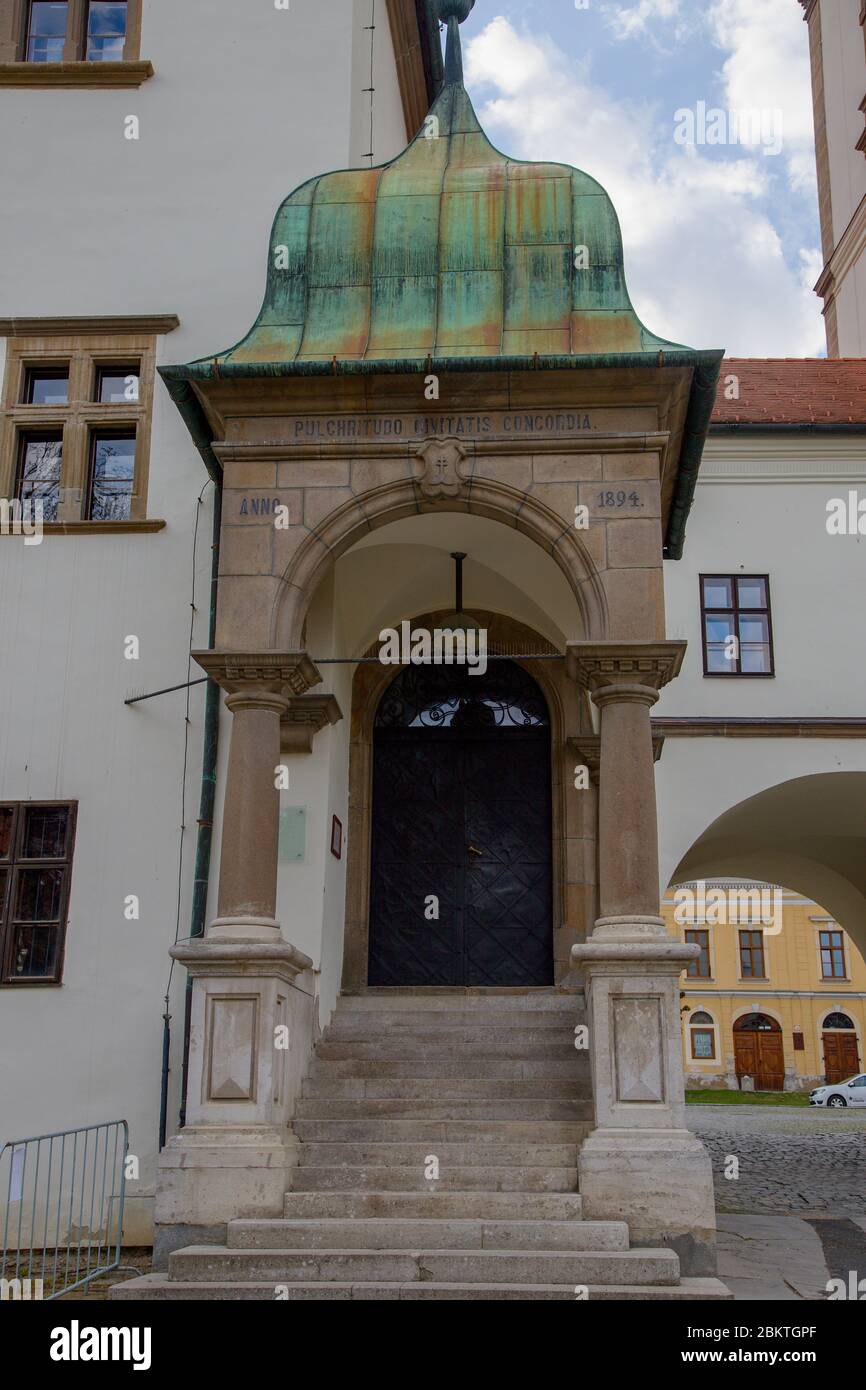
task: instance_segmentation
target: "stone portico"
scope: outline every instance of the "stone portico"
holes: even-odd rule
[[[298,1154],[292,1119],[329,1004],[317,986],[318,964],[298,945],[292,902],[278,910],[280,766],[295,769],[328,738],[322,798],[347,769],[348,864],[340,955],[344,996],[367,995],[375,715],[393,673],[375,660],[379,628],[448,620],[444,597],[404,562],[416,537],[444,558],[455,545],[469,554],[481,598],[463,604],[488,635],[493,657],[517,662],[536,682],[550,714],[552,989],[586,1005],[594,1117],[577,1160],[584,1220],[627,1222],[632,1246],[674,1249],[687,1276],[713,1274],[715,1221],[709,1159],[685,1128],[678,989],[679,974],[698,949],[670,941],[660,916],[651,706],[679,670],[685,644],[666,640],[662,563],[679,553],[721,353],[696,353],[654,337],[640,324],[627,298],[618,230],[604,191],[573,169],[509,162],[486,142],[461,82],[457,20],[471,5],[441,4],[450,37],[445,86],[431,114],[436,124],[387,169],[325,176],[287,199],[274,225],[265,306],[250,335],[232,351],[163,374],[195,437],[223,475],[217,644],[196,659],[223,690],[232,717],[224,800],[217,914],[203,939],[173,948],[193,980],[186,1126],[163,1150],[157,1205],[158,1244],[163,1253],[191,1241],[221,1242],[232,1220],[279,1217]],[[589,246],[591,272],[578,270],[574,247]]]

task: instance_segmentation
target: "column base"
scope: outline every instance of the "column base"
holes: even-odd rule
[[[282,940],[281,924],[272,918],[239,915],[214,919],[210,924],[207,934],[207,940],[213,942],[229,942],[252,941],[278,942]]]
[[[579,1183],[584,1219],[627,1221],[634,1246],[674,1249],[679,1256],[683,1275],[704,1276],[716,1274],[716,1229],[712,1166],[703,1144],[687,1130],[655,1130],[597,1129],[585,1139],[578,1157]]]
[[[190,1244],[224,1244],[229,1219],[281,1217],[290,1169],[297,1163],[299,1141],[287,1129],[268,1126],[199,1125],[187,1127],[169,1140],[159,1156],[154,1239],[154,1269],[166,1268],[169,1252]]]

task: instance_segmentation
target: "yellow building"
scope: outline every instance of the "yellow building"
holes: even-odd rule
[[[680,940],[698,944],[702,952],[682,979],[683,1047],[687,1086],[773,1090],[804,1090],[851,1076],[863,1066],[863,1039],[866,1034],[866,963],[844,930],[818,904],[786,890],[740,880],[715,880],[681,885],[667,894],[662,910],[670,932]]]

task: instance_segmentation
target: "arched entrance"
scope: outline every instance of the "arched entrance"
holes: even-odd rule
[[[855,1024],[849,1016],[840,1012],[832,1012],[824,1019],[822,1035],[826,1084],[836,1084],[856,1074],[860,1069],[860,1059]]]
[[[484,675],[470,673],[466,665],[408,666],[390,683],[379,704],[374,729],[368,983],[375,986],[540,986],[553,984],[550,717],[538,683],[514,661],[493,660]]]
[[[736,1075],[739,1083],[744,1075],[753,1077],[755,1089],[763,1091],[782,1090],[784,1086],[784,1057],[782,1033],[778,1022],[765,1014],[752,1013],[736,1020],[733,1031]]]

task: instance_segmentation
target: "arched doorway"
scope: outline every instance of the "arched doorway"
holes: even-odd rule
[[[387,688],[379,704],[374,729],[368,984],[372,985],[527,987],[553,984],[550,717],[538,683],[514,661],[493,660],[484,675],[472,674],[465,665],[406,666]]]
[[[752,1013],[736,1020],[733,1032],[736,1076],[739,1084],[743,1076],[753,1077],[755,1089],[763,1091],[782,1090],[784,1086],[784,1057],[782,1033],[779,1023],[770,1017],[760,1013]]]
[[[847,1079],[860,1070],[860,1061],[855,1024],[849,1016],[840,1012],[833,1012],[826,1017],[823,1024],[822,1040],[826,1083],[831,1085]]]

